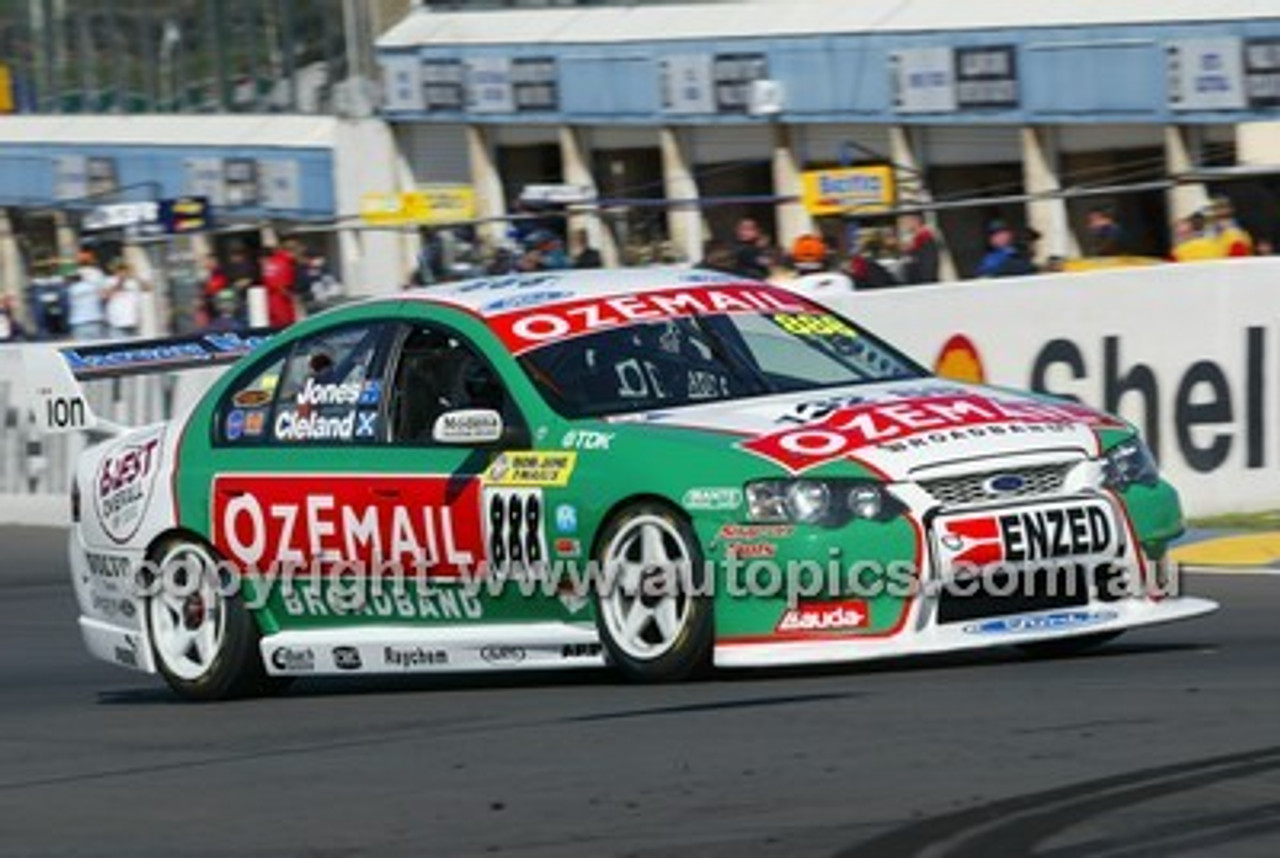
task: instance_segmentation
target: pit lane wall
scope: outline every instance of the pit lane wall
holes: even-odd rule
[[[1200,515],[1280,509],[1280,259],[1258,258],[959,283],[845,296],[828,302],[931,367],[969,378],[979,374],[991,383],[1070,396],[1121,415],[1140,427],[1170,480],[1180,489],[1188,515]]]
[[[1280,259],[1246,259],[960,283],[846,295],[829,303],[871,328],[928,366],[998,384],[1066,395],[1119,413],[1142,428],[1168,476],[1180,488],[1187,511],[1193,515],[1280,509]],[[40,439],[27,426],[20,380],[22,346],[0,346],[0,523],[65,523],[65,494],[73,461],[85,443],[79,435]],[[95,411],[127,426],[167,419],[217,374],[201,373],[95,382],[85,386]]]

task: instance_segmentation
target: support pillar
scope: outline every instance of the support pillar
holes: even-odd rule
[[[923,154],[923,148],[915,129],[908,126],[896,125],[889,128],[890,157],[895,169],[899,206],[908,206],[912,203],[919,203],[923,208],[934,201],[926,180],[927,163]],[[958,271],[950,245],[941,227],[937,212],[927,208],[923,213],[926,223],[938,240],[939,250],[939,278],[943,281],[958,280]]]
[[[662,163],[664,194],[667,200],[681,200],[679,204],[669,204],[667,210],[668,230],[673,248],[686,261],[692,263],[701,260],[705,226],[701,211],[697,204],[699,191],[692,168],[689,146],[685,131],[672,127],[664,127],[658,132]]]
[[[1020,129],[1023,164],[1024,192],[1033,197],[1062,191],[1060,176],[1058,137],[1055,129],[1047,126],[1031,126]],[[1080,246],[1070,227],[1066,201],[1060,196],[1032,199],[1027,204],[1028,224],[1042,236],[1037,249],[1039,254],[1035,261],[1042,266],[1049,256],[1072,258],[1081,256]]]
[[[794,197],[794,201],[780,202],[776,205],[777,229],[776,243],[779,248],[786,252],[800,235],[815,232],[815,226],[812,218],[799,200],[802,191],[801,172],[795,156],[790,126],[775,122],[773,126],[772,175],[775,195],[782,197]]]
[[[496,163],[496,158],[491,132],[486,127],[478,125],[467,125],[466,136],[471,175],[471,183],[475,191],[477,216],[482,222],[478,227],[478,231],[483,240],[492,248],[499,247],[506,239],[506,223],[498,218],[505,218],[507,214],[505,194]]]
[[[1174,177],[1193,171],[1201,165],[1203,135],[1201,129],[1195,126],[1168,125],[1164,130],[1164,143],[1167,175]],[[1205,208],[1209,201],[1208,189],[1201,183],[1175,184],[1167,193],[1167,202],[1170,219],[1175,222]]]
[[[571,126],[560,126],[559,131],[559,141],[564,181],[568,184],[591,188],[593,198],[598,198],[598,190],[590,164],[590,155],[579,130]],[[599,251],[605,267],[616,267],[619,263],[619,250],[612,234],[605,226],[602,212],[597,206],[586,211],[570,214],[567,224],[571,235],[578,230],[585,230],[590,244]]]

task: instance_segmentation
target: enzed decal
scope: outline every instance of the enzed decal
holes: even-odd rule
[[[214,480],[212,505],[214,545],[226,557],[247,570],[265,571],[279,564],[337,563],[372,575],[381,564],[394,564],[409,572],[421,571],[435,577],[455,577],[481,560],[484,546],[480,519],[480,487],[477,480],[455,480],[446,476],[379,475],[374,477],[343,475],[222,475]]]
[[[1101,503],[1090,503],[1025,509],[1014,511],[948,518],[940,522],[938,539],[948,565],[982,567],[1003,563],[1018,564],[1075,558],[1105,556],[1119,552],[1119,536],[1108,507]]]
[[[150,502],[156,477],[161,465],[163,429],[158,429],[148,436],[144,436],[110,452],[103,459],[98,470],[94,500],[98,520],[107,536],[118,544],[125,543],[135,535],[140,527]]]
[[[867,628],[870,622],[870,615],[867,603],[861,599],[838,601],[803,603],[784,612],[775,629],[776,635],[801,634],[820,632],[838,632],[855,631]]]
[[[670,289],[604,298],[590,298],[527,310],[516,310],[487,317],[490,326],[507,347],[517,355],[538,346],[635,322],[649,322],[688,316],[742,313],[798,313],[821,312],[820,308],[785,290],[770,286],[721,285]]]
[[[1085,407],[1069,403],[1047,403],[1029,400],[1002,400],[974,394],[959,394],[924,398],[910,401],[861,403],[837,409],[818,421],[778,431],[744,442],[740,446],[795,473],[799,473],[816,466],[854,455],[863,450],[918,436],[943,435],[949,430],[1005,424],[1016,426],[1081,424],[1091,426],[1120,425],[1114,420]]]
[[[505,452],[498,455],[482,477],[487,485],[519,487],[563,487],[567,485],[575,467],[577,453],[572,451],[542,452]]]
[[[982,635],[991,634],[995,635],[1036,633],[1072,629],[1101,624],[1118,618],[1119,613],[1109,610],[1094,611],[1084,610],[1075,610],[1040,614],[1020,615],[996,618],[964,626],[964,633]]]
[[[730,511],[738,509],[743,503],[744,494],[742,488],[732,487],[703,487],[688,489],[683,496],[681,503],[684,508],[693,511]]]

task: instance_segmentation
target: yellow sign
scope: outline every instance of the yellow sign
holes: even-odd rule
[[[520,487],[562,487],[567,485],[576,463],[576,452],[506,452],[499,454],[484,475],[484,482],[489,485]]]
[[[872,214],[892,208],[897,198],[893,168],[886,165],[872,166],[804,171],[802,175],[802,202],[806,210],[813,216],[856,214]]]
[[[9,68],[6,64],[0,63],[0,113],[15,113],[17,99],[14,90],[14,82]]]
[[[472,187],[464,185],[435,185],[399,193],[369,193],[362,197],[360,213],[362,219],[373,225],[384,226],[426,225],[465,222],[475,218],[475,195]]]

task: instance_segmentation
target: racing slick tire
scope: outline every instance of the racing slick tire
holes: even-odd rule
[[[593,594],[600,637],[611,662],[629,679],[648,682],[665,682],[681,680],[710,669],[714,636],[713,603],[704,586],[706,572],[699,540],[687,520],[662,503],[644,502],[629,506],[614,517],[601,532],[597,542],[596,559],[603,574]]]
[[[1065,658],[1086,652],[1101,646],[1123,634],[1123,630],[1120,630],[1023,644],[1018,645],[1018,649],[1026,656],[1034,658]]]
[[[210,548],[196,540],[178,538],[163,542],[153,554],[156,572],[161,578],[145,605],[148,636],[157,668],[173,691],[188,700],[223,700],[272,693],[286,686],[288,681],[267,675],[259,649],[260,631],[239,595],[230,595],[219,576],[229,574]]]

